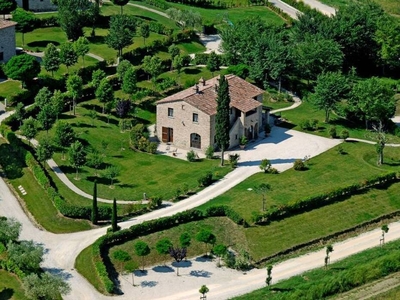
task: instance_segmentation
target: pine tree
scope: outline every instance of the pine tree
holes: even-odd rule
[[[224,152],[228,149],[230,140],[229,132],[230,128],[230,119],[229,115],[230,103],[229,86],[227,81],[224,75],[220,75],[218,91],[217,98],[217,112],[215,121],[216,127],[216,142],[221,151],[221,166],[225,165],[224,164]]]
[[[111,222],[112,224],[112,231],[114,232],[118,231],[117,218],[117,207],[116,200],[115,197],[113,201],[112,218]]]
[[[94,183],[93,200],[92,211],[91,216],[91,220],[94,225],[96,225],[98,222],[98,215],[97,198],[97,180],[95,180]]]

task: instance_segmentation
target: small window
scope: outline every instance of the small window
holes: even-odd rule
[[[235,138],[236,141],[238,139],[238,135],[236,133]]]
[[[198,114],[197,113],[193,113],[192,121],[196,123],[198,123]]]
[[[173,117],[173,115],[174,111],[173,108],[168,108],[168,117]]]
[[[0,61],[3,61],[4,59],[4,52],[0,52]]]

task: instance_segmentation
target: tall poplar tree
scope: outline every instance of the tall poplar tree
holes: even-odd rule
[[[221,166],[225,165],[224,164],[224,152],[228,149],[230,140],[229,134],[230,126],[230,119],[229,115],[230,103],[229,86],[227,81],[224,75],[220,75],[218,91],[217,98],[217,112],[215,120],[216,127],[216,142],[221,151]]]
[[[117,207],[116,200],[114,197],[113,201],[112,214],[111,224],[112,222],[112,232],[114,232],[118,231],[117,218]]]
[[[94,183],[93,200],[92,207],[91,220],[94,225],[96,225],[98,222],[98,214],[97,197],[97,180],[95,180]]]

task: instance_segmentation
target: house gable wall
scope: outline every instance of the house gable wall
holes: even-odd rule
[[[28,0],[29,2],[29,10],[34,11],[53,11],[57,10],[57,6],[52,3],[51,0]],[[23,0],[16,0],[16,2],[18,6],[23,8]]]
[[[173,128],[173,142],[172,144],[179,148],[186,149],[190,149],[190,135],[195,132],[201,136],[201,150],[204,151],[213,141],[210,139],[215,135],[211,132],[213,127],[211,117],[193,106],[183,101],[174,101],[176,102],[164,103],[157,104],[157,126],[156,124],[157,135],[160,141],[162,141],[162,127],[166,127]],[[173,117],[168,117],[168,108],[173,108]],[[198,113],[198,122],[193,122],[193,113]]]
[[[3,52],[3,60],[0,60],[0,62],[6,62],[11,59],[11,57],[15,55],[16,53],[16,43],[15,30],[15,26],[7,26],[9,27],[1,28],[0,31],[0,52]]]

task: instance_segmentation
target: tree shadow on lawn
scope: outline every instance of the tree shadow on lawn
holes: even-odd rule
[[[143,270],[135,270],[134,273],[135,276],[139,277],[143,277],[148,275],[148,271],[147,270],[141,271]]]
[[[97,104],[90,104],[84,103],[86,104],[81,104],[81,107],[86,109],[89,110],[94,110],[98,113],[102,113],[102,106],[101,106]]]
[[[192,262],[188,260],[184,260],[180,262],[179,263],[175,261],[173,263],[172,261],[172,266],[182,268],[188,268],[192,266]]]
[[[13,298],[14,290],[10,288],[4,288],[0,293],[0,300],[8,300]]]
[[[88,37],[89,42],[93,44],[105,44],[105,36],[97,36],[91,37],[92,36]]]
[[[197,68],[193,69],[191,68],[186,68],[185,70],[184,68],[184,73],[188,75],[195,75],[201,73],[201,70]]]
[[[34,48],[37,47],[46,48],[46,46],[50,43],[51,43],[56,46],[56,47],[60,45],[60,43],[56,41],[47,40],[43,40],[41,41],[35,41],[28,43],[27,42],[27,46]]]
[[[91,182],[94,182],[96,180],[99,185],[103,185],[110,186],[111,184],[111,180],[108,178],[107,178],[100,176],[87,176],[86,179],[87,180]],[[121,182],[117,179],[114,179],[113,182],[114,187],[116,185]]]
[[[96,117],[98,118],[97,119],[107,124],[112,125],[118,126],[119,125],[119,121],[117,119],[111,118],[108,119],[107,116],[101,115],[100,115]]]

